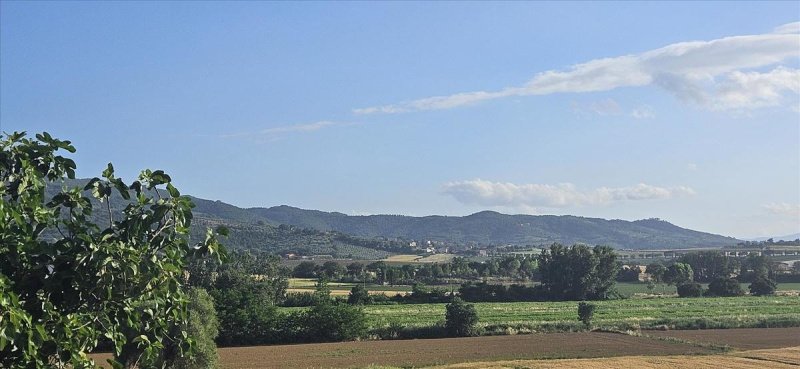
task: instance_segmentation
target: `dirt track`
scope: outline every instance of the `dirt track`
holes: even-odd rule
[[[800,346],[800,327],[793,328],[777,328],[761,329],[757,328],[739,329],[697,330],[665,331],[649,331],[644,334],[653,336],[664,337],[672,337],[684,340],[722,345],[727,345],[739,349],[746,350],[776,348],[795,346]]]

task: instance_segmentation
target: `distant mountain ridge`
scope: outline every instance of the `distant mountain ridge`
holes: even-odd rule
[[[484,211],[466,216],[433,216],[417,217],[397,215],[382,215],[352,216],[340,213],[301,209],[284,205],[267,208],[253,208],[243,209],[228,204],[196,198],[197,211],[242,219],[255,219],[275,224],[285,224],[322,231],[335,231],[366,238],[381,237],[421,241],[428,240],[462,244],[493,245],[545,245],[555,242],[570,244],[574,243],[601,244],[621,248],[644,249],[659,249],[733,246],[741,240],[733,238],[682,228],[665,221],[657,219],[630,221],[572,216],[538,215],[507,215],[492,211]],[[223,208],[228,210],[224,212],[214,210]]]
[[[408,241],[439,241],[454,245],[548,245],[554,242],[567,244],[582,243],[593,245],[599,244],[628,249],[662,249],[729,246],[741,241],[733,238],[681,228],[663,220],[653,219],[630,221],[571,216],[539,215],[507,215],[492,211],[484,211],[465,216],[430,216],[420,217],[393,215],[350,216],[343,213],[301,209],[284,205],[267,208],[242,208],[223,202],[191,197],[196,206],[193,210],[195,222],[192,228],[193,236],[201,237],[206,226],[224,225],[231,229],[231,235],[225,244],[238,249],[255,249],[279,253],[296,253],[302,255],[330,255],[336,257],[380,258],[392,253],[412,253]],[[121,212],[126,202],[118,195],[113,195],[111,203],[114,214]],[[102,224],[108,222],[107,213],[100,211],[93,216]],[[88,180],[69,180],[66,185],[82,187]],[[61,186],[47,186],[51,197]]]

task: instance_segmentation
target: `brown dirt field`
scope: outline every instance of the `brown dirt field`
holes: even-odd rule
[[[551,369],[578,369],[589,368],[608,369],[631,368],[642,369],[659,368],[692,369],[738,368],[743,369],[772,369],[793,368],[800,364],[800,347],[771,350],[747,351],[731,355],[683,356],[634,356],[610,358],[588,359],[542,360],[524,360],[489,362],[477,362],[448,365],[431,368],[440,369],[504,369],[508,368]]]
[[[800,346],[800,327],[792,328],[758,328],[736,329],[697,330],[665,331],[648,331],[643,333],[647,335],[659,337],[671,337],[695,342],[710,343],[718,345],[727,345],[739,349],[748,350],[777,348],[795,346]]]
[[[339,368],[362,367],[373,365],[406,366],[424,366],[482,360],[581,358],[638,355],[675,355],[710,354],[710,350],[690,345],[611,333],[552,333],[528,335],[418,340],[377,341],[229,348],[220,349],[222,368],[229,369],[269,368]]]
[[[794,347],[778,349],[760,350],[747,351],[735,353],[733,355],[746,358],[778,362],[800,366],[800,346]]]

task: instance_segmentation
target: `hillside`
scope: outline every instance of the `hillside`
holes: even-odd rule
[[[192,198],[197,206],[193,211],[194,217],[190,237],[199,239],[204,236],[206,227],[227,226],[231,235],[222,242],[230,249],[245,249],[266,251],[280,254],[293,253],[300,255],[330,255],[336,258],[381,259],[395,253],[408,253],[407,243],[376,238],[354,237],[337,231],[306,229],[297,226],[272,224],[251,211],[239,208],[225,203]],[[94,220],[100,224],[108,224],[108,215],[104,206],[95,201],[93,205],[95,211],[93,215]],[[128,203],[114,192],[110,204],[116,219]],[[67,187],[83,187],[89,180],[83,179],[66,181]],[[60,186],[47,186],[48,197],[54,196]],[[167,192],[161,191],[161,196],[168,197]]]
[[[579,242],[593,245],[600,244],[629,249],[658,249],[726,246],[737,244],[738,239],[682,228],[662,220],[654,219],[631,221],[569,216],[537,215],[508,215],[490,211],[485,211],[466,216],[434,216],[418,217],[391,215],[350,216],[342,213],[300,209],[284,205],[268,208],[241,208],[219,201],[207,200],[193,197],[195,220],[194,234],[208,226],[225,225],[231,229],[231,236],[227,243],[234,248],[257,249],[280,253],[295,253],[309,255],[332,255],[336,257],[376,258],[385,256],[391,252],[409,252],[406,240],[437,241],[458,245],[545,245],[555,242],[569,244]],[[113,211],[118,212],[125,206],[122,198],[113,198]],[[97,212],[97,219],[106,218],[106,212]],[[82,186],[85,180],[77,180],[69,184]]]
[[[464,244],[497,244],[538,245],[558,242],[570,244],[577,242],[610,245],[618,248],[657,249],[703,247],[716,247],[736,244],[738,239],[681,228],[663,220],[651,219],[632,221],[580,217],[576,216],[530,215],[508,215],[490,211],[485,211],[462,217],[442,216],[415,217],[391,215],[352,216],[343,214],[300,209],[287,206],[279,206],[268,208],[255,208],[246,210],[276,224],[286,224],[323,230],[334,230],[362,237],[373,237],[378,236],[419,240],[433,240]]]

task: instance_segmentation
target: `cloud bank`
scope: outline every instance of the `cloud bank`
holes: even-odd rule
[[[688,187],[659,187],[641,183],[633,186],[612,188],[608,187],[602,187],[590,190],[580,190],[572,183],[550,184],[519,184],[499,182],[493,182],[480,179],[444,183],[442,192],[451,196],[461,203],[468,204],[494,207],[498,206],[518,208],[555,208],[603,205],[620,202],[665,199],[682,196],[692,195],[696,192]]]
[[[728,37],[707,41],[681,42],[638,54],[598,59],[575,65],[565,70],[553,70],[542,72],[522,86],[510,87],[497,91],[462,92],[450,95],[429,97],[401,103],[354,109],[355,114],[396,113],[431,110],[449,109],[506,97],[607,91],[623,87],[658,86],[682,100],[717,110],[739,110],[754,109],[785,104],[798,104],[797,99],[789,99],[786,95],[797,94],[800,89],[800,70],[779,65],[787,61],[800,59],[800,21],[778,27],[771,33]],[[752,70],[769,68],[773,68],[765,72]]]
[[[778,203],[763,204],[763,208],[772,214],[783,216],[794,217],[800,217],[800,204]]]

